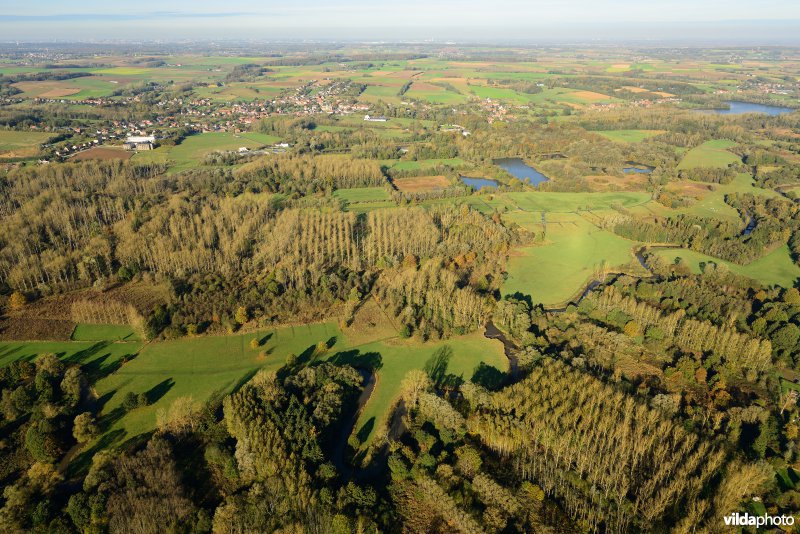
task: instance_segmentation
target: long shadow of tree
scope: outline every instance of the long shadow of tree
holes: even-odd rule
[[[447,378],[447,370],[449,362],[453,355],[453,351],[451,347],[447,346],[443,346],[435,351],[434,354],[425,362],[424,370],[437,388],[441,388],[444,384]]]
[[[337,365],[349,365],[355,368],[361,368],[366,369],[372,372],[376,372],[383,367],[382,356],[379,352],[370,352],[362,353],[356,349],[338,352],[328,360]]]
[[[170,377],[164,380],[150,389],[145,394],[148,400],[148,404],[152,405],[162,398],[175,384],[174,379]]]
[[[361,427],[356,434],[356,438],[357,438],[360,444],[365,443],[374,428],[375,424],[375,417],[373,416],[364,423]]]
[[[89,448],[80,453],[70,462],[67,474],[70,477],[78,476],[87,472],[93,458],[97,453],[118,443],[123,439],[126,433],[124,429],[118,429],[104,434]]]
[[[471,381],[491,391],[496,391],[501,387],[506,377],[504,373],[492,366],[488,365],[484,362],[480,362],[473,374]]]

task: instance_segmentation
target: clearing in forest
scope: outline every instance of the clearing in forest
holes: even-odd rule
[[[541,303],[545,305],[561,305],[576,295],[601,269],[618,270],[621,265],[635,270],[636,266],[632,251],[636,243],[596,227],[579,215],[562,215],[558,224],[548,223],[545,244],[518,248],[512,253],[507,266],[508,276],[502,287],[503,295],[521,294],[530,296],[533,303]],[[533,224],[537,231],[542,232],[539,214],[531,214]]]
[[[594,132],[610,140],[623,143],[638,143],[643,141],[648,138],[665,132],[662,130],[603,130]]]
[[[735,142],[727,140],[712,140],[704,143],[688,151],[679,165],[677,170],[704,167],[710,167],[725,168],[732,164],[738,163],[741,161],[738,156],[726,150],[736,145]]]
[[[665,249],[655,250],[656,254],[671,263],[678,257],[686,262],[694,274],[698,274],[702,271],[700,263],[708,263],[712,262],[724,266],[732,272],[752,279],[764,285],[780,285],[784,287],[793,287],[800,277],[800,267],[792,259],[788,246],[784,245],[764,256],[746,265],[740,265],[700,253],[696,251],[687,249]]]

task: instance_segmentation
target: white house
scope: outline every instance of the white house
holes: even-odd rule
[[[151,150],[154,148],[155,140],[155,136],[130,136],[126,138],[124,146],[126,150]]]

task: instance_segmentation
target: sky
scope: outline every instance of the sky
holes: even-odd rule
[[[0,0],[0,41],[75,40],[141,40],[230,39],[279,40],[284,39],[488,41],[520,40],[525,41],[582,41],[605,40],[723,41],[771,44],[800,44],[800,0],[402,0],[179,0],[175,1],[141,0],[81,0],[73,3],[60,0]]]

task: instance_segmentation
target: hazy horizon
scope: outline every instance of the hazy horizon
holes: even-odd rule
[[[429,2],[410,0],[402,4],[385,2],[300,0],[291,4],[245,0],[231,0],[221,9],[219,3],[206,0],[162,2],[142,0],[134,4],[117,5],[91,0],[71,6],[51,0],[42,0],[25,4],[0,0],[0,41],[105,41],[109,40],[160,41],[241,39],[246,40],[312,40],[373,41],[422,40],[470,42],[582,42],[599,41],[618,42],[641,41],[762,44],[800,44],[800,5],[795,1],[776,0],[759,3],[713,0],[700,3],[687,0],[671,0],[657,3],[643,3],[630,0],[609,0],[594,2],[587,0],[539,1],[502,0],[489,4],[474,0]]]

